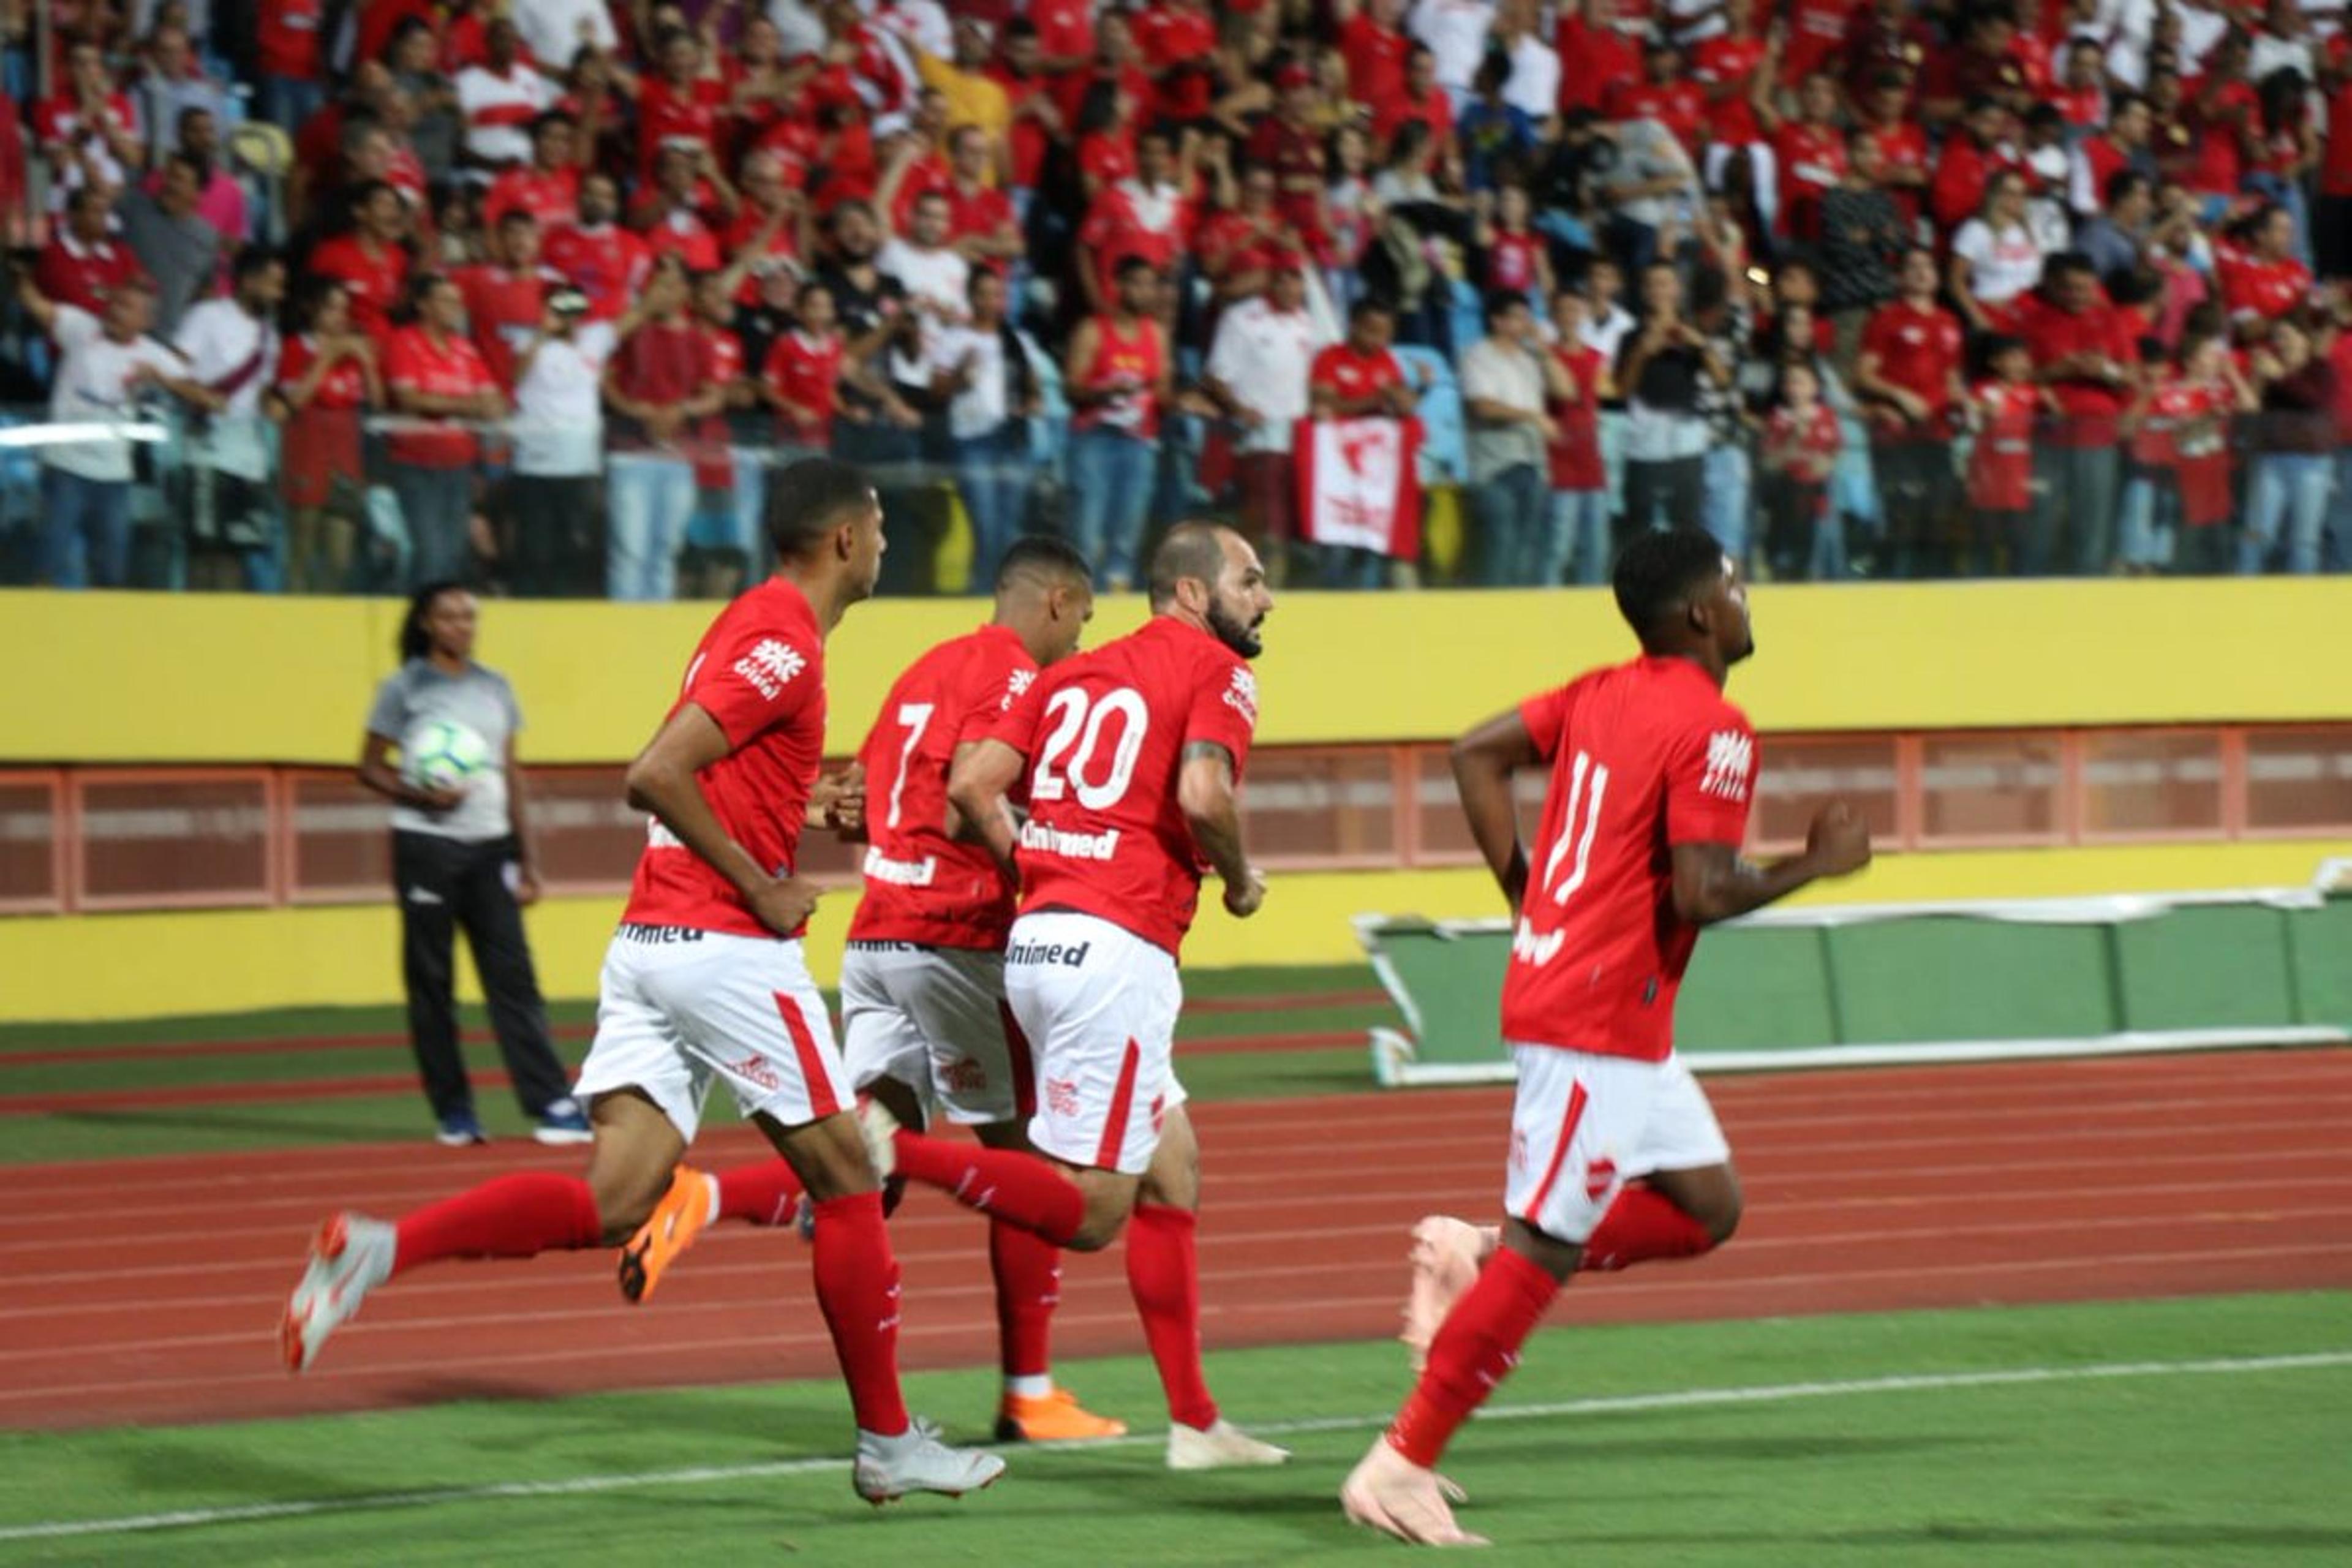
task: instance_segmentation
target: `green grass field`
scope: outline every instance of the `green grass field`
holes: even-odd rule
[[[1494,1536],[1504,1563],[1969,1564],[2284,1564],[2352,1560],[2352,1295],[2319,1294],[1547,1331],[1495,1404],[1457,1442],[1447,1469],[1473,1493],[1465,1523]],[[845,1416],[834,1384],[784,1384],[163,1430],[122,1429],[0,1438],[0,1563],[143,1564],[876,1562],[1060,1564],[1315,1564],[1403,1551],[1344,1524],[1332,1494],[1405,1385],[1400,1347],[1357,1343],[1213,1355],[1209,1371],[1243,1422],[1284,1434],[1297,1458],[1279,1471],[1171,1475],[1148,1435],[1108,1447],[1018,1452],[1003,1483],[962,1502],[920,1498],[877,1514],[853,1498],[840,1460]],[[914,1404],[969,1434],[993,1397],[989,1374],[962,1372],[910,1378]],[[1071,1363],[1063,1373],[1098,1409],[1156,1410],[1147,1363]],[[183,1510],[187,1521],[163,1529],[104,1521]],[[85,1534],[31,1535],[70,1521],[95,1521]]]

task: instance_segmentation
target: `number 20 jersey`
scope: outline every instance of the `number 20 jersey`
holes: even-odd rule
[[[1740,844],[1752,796],[1757,756],[1753,727],[1697,666],[1685,659],[1644,658],[1596,671],[1522,704],[1520,716],[1551,774],[1503,990],[1501,1031],[1507,1041],[1656,1061],[1671,1053],[1673,1006],[1699,931],[1676,914],[1672,899],[1672,847],[1683,844]]]
[[[1176,955],[1195,914],[1204,865],[1180,804],[1178,787],[1185,746],[1198,741],[1222,746],[1233,757],[1237,783],[1257,721],[1255,679],[1245,663],[1211,634],[1166,616],[1156,616],[1137,632],[1053,666],[1012,705],[993,733],[1025,757],[1030,809],[1015,855],[1024,891],[1020,911],[1070,910],[1097,916]]]

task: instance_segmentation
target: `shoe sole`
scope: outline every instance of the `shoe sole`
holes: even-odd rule
[[[916,1487],[898,1491],[875,1495],[860,1491],[857,1495],[876,1508],[880,1509],[911,1495],[929,1493],[958,1500],[971,1492],[986,1490],[1003,1478],[1005,1472],[1001,1467],[997,1471],[972,1487],[957,1490]]]
[[[479,1146],[488,1143],[487,1133],[456,1134],[437,1131],[435,1142],[442,1146],[451,1148],[461,1148]]]
[[[290,1373],[298,1374],[306,1371],[309,1358],[304,1334],[310,1318],[308,1310],[298,1311],[290,1300],[281,1320],[279,1331],[281,1353]],[[310,1264],[306,1266],[306,1279],[310,1268],[321,1261],[331,1263],[340,1259],[350,1244],[346,1216],[339,1213],[324,1220],[311,1245]]]
[[[995,1424],[995,1440],[1000,1443],[1076,1443],[1105,1441],[1127,1436],[1129,1429],[1124,1422],[1109,1421],[1101,1430],[1079,1434],[1032,1436],[1016,1418],[1000,1415]]]
[[[594,1142],[594,1133],[588,1130],[551,1129],[541,1128],[535,1130],[532,1135],[534,1142],[546,1146],[576,1146],[591,1144]]]

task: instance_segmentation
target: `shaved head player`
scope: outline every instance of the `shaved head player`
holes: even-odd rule
[[[772,479],[766,515],[778,570],[720,613],[688,662],[680,698],[626,774],[630,804],[649,812],[648,840],[601,976],[597,1035],[573,1092],[589,1106],[595,1142],[586,1179],[551,1173],[511,1173],[389,1223],[341,1213],[325,1222],[283,1321],[282,1342],[289,1366],[301,1372],[373,1288],[422,1265],[451,1258],[515,1258],[614,1245],[643,1224],[669,1184],[714,1081],[723,1081],[811,1193],[820,1218],[813,1256],[815,1291],[849,1389],[857,1429],[854,1488],[877,1504],[918,1489],[959,1494],[991,1483],[1003,1468],[996,1456],[946,1447],[908,1417],[896,1363],[899,1273],[884,1225],[877,1176],[850,1108],[852,1098],[822,997],[804,963],[801,937],[819,894],[796,870],[799,835],[814,816],[825,726],[824,640],[848,608],[873,594],[886,542],[874,489],[855,467],[818,458],[786,468]]]
[[[1455,1525],[1435,1464],[1455,1430],[1505,1377],[1563,1281],[1577,1269],[1703,1253],[1731,1234],[1741,1205],[1727,1144],[1697,1081],[1671,1051],[1673,1004],[1701,928],[1763,907],[1818,879],[1854,873],[1870,859],[1867,828],[1843,803],[1821,808],[1802,854],[1763,867],[1740,857],[1757,765],[1754,731],[1722,692],[1729,667],[1754,652],[1745,586],[1736,564],[1705,531],[1682,530],[1637,536],[1615,566],[1614,597],[1643,649],[1636,660],[1591,672],[1477,727],[1454,745],[1454,766],[1468,824],[1516,918],[1500,1021],[1518,1068],[1504,1217],[1496,1247],[1435,1331],[1413,1394],[1345,1483],[1340,1498],[1349,1519],[1418,1544],[1482,1544]],[[1537,767],[1549,773],[1536,856],[1519,840],[1512,776]]]

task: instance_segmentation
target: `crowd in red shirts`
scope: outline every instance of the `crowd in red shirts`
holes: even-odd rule
[[[363,451],[371,485],[324,491],[314,465],[289,465],[289,506],[364,505],[372,489],[459,517],[470,571],[533,592],[498,498],[508,447],[415,427],[597,413],[614,444],[677,466],[614,503],[614,593],[730,585],[758,566],[758,453],[824,447],[877,467],[910,532],[940,533],[942,476],[961,492],[982,552],[1030,528],[1067,531],[1123,582],[1153,521],[1223,505],[1303,562],[1278,422],[1349,416],[1360,395],[1309,398],[1317,353],[1344,341],[1415,397],[1373,415],[1432,422],[1423,458],[1468,480],[1474,558],[1487,490],[1531,462],[1564,530],[1702,520],[1775,575],[2344,568],[2352,543],[2352,35],[2340,0],[174,0],[131,8],[86,0],[58,7],[47,94],[0,119],[0,196],[43,296],[94,312],[126,278],[166,272],[193,224],[217,229],[219,290],[239,245],[281,243],[292,266],[279,385],[302,384],[331,346],[345,418],[397,416]],[[1487,440],[1510,412],[1469,397],[1452,458],[1432,395],[1486,332],[1497,294],[1528,298],[1546,355],[1543,461]],[[646,418],[632,379],[653,333],[701,339],[688,418]],[[420,458],[472,479],[430,500],[388,470]],[[277,123],[289,151],[281,183],[245,180],[273,154],[239,120]],[[1209,373],[1223,356],[1285,384],[1277,395]],[[193,163],[194,211],[160,180],[177,158]],[[684,304],[655,321],[656,274],[677,275]],[[446,279],[454,337],[419,307]],[[1686,344],[1644,331],[1665,299]],[[1528,572],[1560,573],[1565,549],[1529,549]]]

